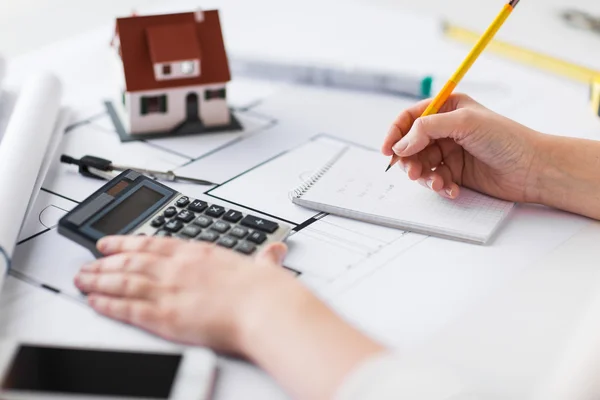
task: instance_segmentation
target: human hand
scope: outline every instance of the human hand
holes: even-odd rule
[[[261,308],[255,304],[262,302],[275,302],[284,295],[292,295],[298,282],[280,266],[286,253],[286,247],[281,243],[271,245],[253,259],[210,244],[188,242],[176,239],[135,236],[105,237],[98,244],[98,248],[106,257],[95,261],[83,268],[75,280],[76,286],[83,292],[89,294],[88,301],[92,308],[105,316],[131,324],[170,340],[186,344],[210,347],[219,351],[236,354],[243,353],[241,336],[244,329],[253,325]]]
[[[85,266],[75,280],[77,288],[89,295],[88,299],[92,308],[101,314],[139,327],[169,340],[185,344],[207,347],[222,352],[241,356],[255,363],[274,376],[295,398],[318,399],[331,398],[345,377],[360,364],[376,354],[383,352],[384,348],[345,322],[280,265],[287,251],[285,245],[279,243],[269,246],[254,258],[247,257],[211,244],[186,242],[178,239],[135,236],[105,237],[98,244],[98,248],[105,257]]]
[[[457,198],[462,186],[499,198],[519,202],[529,201],[536,197],[537,163],[537,145],[542,135],[509,119],[494,113],[467,96],[457,94],[450,97],[438,114],[424,117],[420,117],[431,101],[425,100],[406,110],[397,117],[382,147],[383,154],[387,156],[397,155],[400,159],[399,164],[407,173],[409,178],[418,182],[447,198]]]

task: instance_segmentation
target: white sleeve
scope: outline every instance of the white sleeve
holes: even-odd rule
[[[480,396],[473,392],[452,372],[434,364],[430,365],[419,361],[405,359],[390,353],[371,358],[361,365],[349,375],[338,390],[335,400],[434,400],[485,400],[486,396]]]

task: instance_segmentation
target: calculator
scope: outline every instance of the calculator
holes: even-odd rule
[[[183,240],[213,243],[217,245],[245,255],[251,256],[270,243],[284,241],[291,232],[291,225],[244,212],[233,208],[207,202],[187,196],[133,170],[126,170],[115,177],[59,220],[58,229],[59,234],[85,247],[97,257],[102,257],[96,247],[97,241],[107,235],[141,235],[163,237],[173,237]]]

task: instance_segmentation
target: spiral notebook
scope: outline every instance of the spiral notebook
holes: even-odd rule
[[[356,146],[343,146],[326,164],[302,184],[289,193],[292,202],[303,207],[339,216],[427,235],[485,245],[495,233],[514,207],[514,203],[500,200],[461,187],[460,197],[454,200],[446,199],[413,181],[409,180],[405,173],[396,167],[384,173],[389,161],[378,152]]]

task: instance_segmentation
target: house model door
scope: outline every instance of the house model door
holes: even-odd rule
[[[199,115],[199,99],[197,93],[189,93],[186,98],[186,114],[187,118],[186,118],[188,122],[197,122],[200,120]]]

